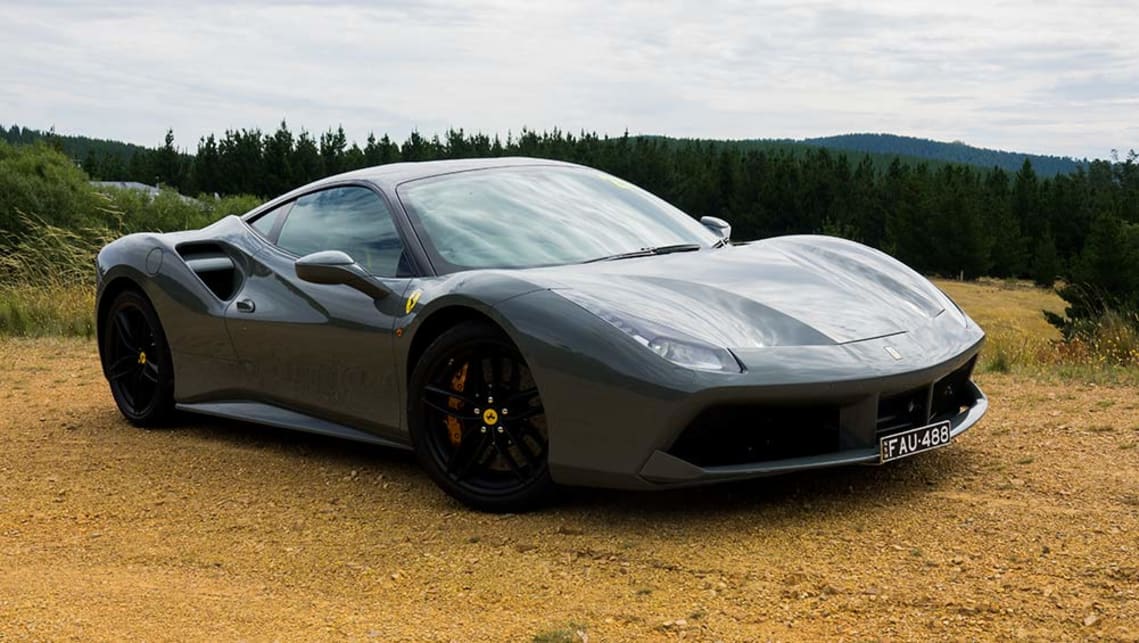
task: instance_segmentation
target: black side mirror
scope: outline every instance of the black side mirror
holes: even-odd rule
[[[732,228],[730,223],[721,218],[710,216],[702,216],[699,222],[725,241],[730,240],[731,232]]]
[[[335,285],[342,284],[353,288],[378,300],[389,296],[392,292],[373,277],[346,253],[338,250],[327,250],[309,254],[295,261],[295,268],[298,278],[311,283]]]

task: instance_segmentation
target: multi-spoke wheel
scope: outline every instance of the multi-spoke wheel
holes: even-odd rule
[[[104,373],[108,380],[114,400],[124,416],[132,423],[141,426],[153,426],[160,423],[168,417],[173,407],[172,365],[164,334],[150,302],[139,291],[127,290],[117,295],[108,308],[101,324],[101,354]]]
[[[519,351],[498,329],[483,323],[464,323],[444,333],[429,346],[416,365],[409,391],[409,420],[418,457],[438,484],[454,497],[475,508],[490,511],[521,511],[537,505],[553,488],[547,465],[548,431],[541,399],[535,382]]]

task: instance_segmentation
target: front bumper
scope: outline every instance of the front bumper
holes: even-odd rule
[[[792,472],[856,464],[879,464],[879,450],[876,442],[871,446],[864,446],[806,456],[739,464],[701,467],[662,450],[655,450],[639,472],[639,476],[649,482],[663,486],[679,486],[760,477]],[[947,419],[951,422],[950,436],[954,439],[978,422],[988,409],[988,399],[975,383],[967,381],[972,403],[967,409]]]

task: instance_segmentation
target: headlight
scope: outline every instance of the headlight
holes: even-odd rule
[[[559,289],[557,293],[614,326],[657,355],[679,366],[705,371],[737,373],[741,371],[739,363],[726,348],[711,345],[677,330],[668,328],[656,322],[613,309],[594,298],[575,290]]]

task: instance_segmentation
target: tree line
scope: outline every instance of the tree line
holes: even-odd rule
[[[1080,291],[1064,293],[1079,315],[1108,307],[1139,311],[1139,158],[1134,151],[1120,159],[1090,161],[1070,173],[1042,178],[1027,159],[1017,171],[895,158],[891,162],[820,148],[799,152],[720,141],[680,141],[662,138],[528,130],[503,138],[456,129],[428,137],[414,131],[400,143],[387,136],[369,135],[362,146],[348,141],[342,127],[315,136],[304,130],[294,134],[283,121],[273,133],[244,128],[201,138],[193,155],[178,150],[171,130],[160,147],[133,152],[125,162],[120,155],[89,152],[80,164],[92,178],[162,183],[188,194],[250,194],[269,197],[319,178],[362,167],[400,161],[515,155],[559,159],[599,168],[644,187],[696,217],[713,214],[730,220],[737,238],[750,239],[790,233],[828,233],[853,239],[887,251],[925,274],[970,278],[981,276],[1028,278],[1047,286],[1060,278]]]

